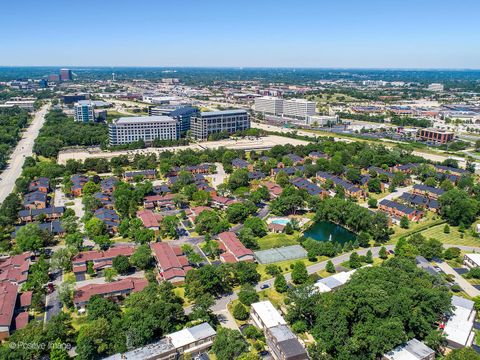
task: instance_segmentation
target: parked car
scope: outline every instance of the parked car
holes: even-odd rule
[[[268,288],[271,286],[267,284],[264,284],[260,286],[260,290],[261,289],[263,290]]]

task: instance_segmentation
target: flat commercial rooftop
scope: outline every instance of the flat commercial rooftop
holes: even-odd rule
[[[281,261],[297,259],[304,258],[307,256],[307,252],[302,246],[298,245],[289,246],[271,249],[258,251],[254,252],[256,258],[259,263],[264,264],[268,264]]]

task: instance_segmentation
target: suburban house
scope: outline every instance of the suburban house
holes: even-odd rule
[[[144,289],[148,284],[147,279],[130,277],[120,280],[103,284],[91,284],[78,288],[75,292],[73,301],[77,309],[84,311],[87,304],[90,298],[95,295],[99,295],[105,298],[109,298],[115,300],[120,300],[127,296],[133,292],[138,292]]]
[[[411,174],[415,168],[416,168],[420,165],[419,164],[413,163],[407,163],[409,164],[397,165],[393,167],[393,171],[398,171],[407,174]]]
[[[180,359],[186,356],[197,359],[195,356],[208,351],[212,346],[216,336],[215,330],[207,323],[201,323],[201,324],[172,333],[157,341],[139,348],[134,349],[124,353],[119,353],[106,358],[103,360],[169,360]]]
[[[475,333],[473,330],[476,314],[474,307],[475,303],[473,301],[457,296],[452,296],[451,302],[454,307],[452,314],[448,316],[443,328],[444,333],[449,347],[454,348],[459,348],[471,346],[475,337]]]
[[[253,251],[245,247],[238,238],[234,232],[227,231],[222,233],[218,234],[218,238],[220,242],[224,245],[228,253],[230,253],[234,257],[236,261],[245,261],[254,262],[254,256]]]
[[[435,165],[435,169],[440,173],[451,174],[458,176],[461,176],[465,174],[469,174],[469,172],[468,171],[464,169],[441,165]]]
[[[314,285],[317,291],[321,293],[330,292],[339,288],[346,284],[350,279],[352,275],[356,272],[355,268],[354,270],[341,272],[336,273],[328,277],[323,278],[318,280]]]
[[[34,221],[39,219],[39,217],[43,217],[45,221],[50,221],[59,219],[63,216],[65,209],[64,207],[45,207],[47,208],[33,209],[25,209],[19,211],[18,216],[21,221],[25,223]]]
[[[165,242],[158,242],[150,245],[154,255],[158,267],[160,280],[168,281],[176,285],[180,285],[184,283],[187,272],[192,268],[189,263],[187,258],[179,246],[172,246]]]
[[[470,269],[478,267],[480,267],[480,254],[474,253],[468,253],[464,255],[464,262],[463,260],[464,265],[468,267]]]
[[[41,177],[32,181],[31,181],[28,187],[28,191],[31,192],[39,191],[44,193],[48,193],[50,190],[50,182],[48,178],[44,177]]]
[[[133,181],[135,177],[140,176],[144,178],[145,179],[149,179],[151,180],[156,178],[156,171],[155,169],[151,169],[149,170],[145,170],[129,171],[124,173],[124,179],[127,181]]]
[[[303,173],[305,169],[304,166],[298,166],[284,167],[283,164],[279,164],[279,167],[271,169],[271,176],[276,176],[278,173],[283,172],[290,176],[298,173],[301,174]]]
[[[283,189],[277,184],[273,182],[268,181],[261,184],[266,187],[268,190],[270,194],[271,198],[275,198],[279,196],[282,193]]]
[[[332,181],[335,186],[339,186],[343,188],[347,196],[357,198],[362,198],[366,196],[364,190],[350,182],[343,179],[337,176],[323,171],[316,172],[317,179],[323,183],[329,180]]]
[[[131,246],[116,246],[104,251],[93,250],[80,252],[72,258],[73,271],[77,281],[81,281],[85,280],[85,275],[87,271],[87,264],[91,261],[94,272],[98,274],[107,268],[112,267],[112,263],[114,258],[120,255],[130,257],[135,251],[135,247]]]
[[[0,282],[8,281],[9,282],[20,285],[26,282],[33,254],[29,252],[25,252],[20,254],[6,257],[0,259]]]
[[[320,196],[321,198],[325,198],[329,196],[329,193],[325,190],[321,188],[317,185],[304,178],[298,177],[290,181],[296,188],[305,190],[309,195],[314,196]]]
[[[439,204],[437,200],[435,199],[428,198],[427,196],[414,194],[412,193],[403,193],[398,199],[413,206],[418,207],[425,208],[430,210],[436,212],[439,210]]]
[[[412,192],[415,194],[425,196],[431,199],[437,199],[442,195],[443,195],[445,191],[443,189],[439,188],[432,187],[420,184],[414,184]]]
[[[117,184],[118,184],[119,180],[117,177],[109,177],[107,178],[102,180],[100,184],[102,193],[111,194],[113,193],[115,189]]]
[[[393,217],[397,218],[401,218],[405,216],[411,221],[416,221],[420,220],[423,216],[423,212],[391,200],[384,199],[378,203],[378,209],[388,214]]]
[[[168,172],[168,176],[177,176],[180,171],[185,171],[195,175],[196,174],[209,174],[211,171],[211,167],[212,165],[208,163],[201,163],[203,164],[187,166],[179,167],[174,167]]]
[[[315,161],[322,158],[324,159],[328,159],[328,155],[321,152],[315,151],[313,151],[309,153],[308,157],[314,161]]]
[[[47,194],[43,192],[39,191],[35,191],[30,193],[25,194],[24,198],[23,205],[25,209],[43,209],[47,207]]]
[[[19,294],[19,285],[5,281],[0,283],[0,341],[4,340],[10,336],[13,331],[23,328],[28,324],[29,318],[28,311],[23,311],[31,305],[32,291],[21,294]]]
[[[76,174],[71,177],[72,184],[71,188],[71,192],[73,196],[78,197],[82,195],[83,186],[90,180],[87,176],[80,174]]]
[[[211,203],[212,207],[218,208],[220,209],[224,209],[228,207],[230,205],[237,202],[237,200],[230,198],[217,195],[213,195],[212,197],[211,195]]]
[[[407,342],[395,348],[391,351],[383,355],[382,360],[435,360],[435,351],[427,346],[422,342],[414,338]]]
[[[143,210],[141,211],[137,211],[136,215],[139,219],[140,218],[144,226],[148,229],[155,230],[153,231],[158,231],[159,229],[160,224],[158,224],[162,221],[163,217],[163,216],[159,214],[157,214],[150,210]]]
[[[100,208],[96,210],[95,209],[94,216],[97,218],[101,220],[105,223],[107,230],[110,233],[116,233],[118,230],[118,226],[120,222],[120,218],[118,214],[117,214],[115,210],[106,208]]]
[[[173,200],[175,196],[174,194],[168,193],[170,194],[161,195],[157,195],[145,196],[144,199],[144,206],[146,209],[161,208],[171,208],[175,205]]]
[[[251,304],[251,317],[255,325],[264,331],[267,344],[272,351],[275,359],[284,360],[308,360],[309,358],[306,350],[303,345],[288,327],[286,322],[279,312],[275,308],[270,301],[262,301]]]
[[[247,169],[249,168],[249,164],[246,160],[238,158],[234,159],[233,159],[231,164],[234,169]]]

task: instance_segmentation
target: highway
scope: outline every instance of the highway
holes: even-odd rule
[[[21,140],[18,143],[15,149],[12,153],[6,169],[1,173],[0,188],[0,205],[13,190],[17,179],[21,174],[25,158],[32,155],[33,145],[44,123],[45,116],[50,106],[49,104],[44,106],[38,111],[35,113],[34,118],[28,128],[23,132]]]

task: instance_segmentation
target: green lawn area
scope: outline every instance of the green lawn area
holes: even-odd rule
[[[269,234],[262,238],[258,240],[258,245],[259,243],[260,250],[275,248],[286,246],[295,245],[299,243],[298,240],[300,233],[295,231],[293,235],[288,235],[283,233],[277,234]]]
[[[463,238],[461,237],[462,233],[458,232],[458,227],[450,226],[450,233],[446,234],[443,232],[444,228],[444,224],[440,225],[434,226],[421,232],[421,234],[428,238],[434,238],[444,243],[460,245],[467,246],[475,246],[480,247],[480,239],[473,236],[469,230],[467,230],[463,233]]]
[[[290,267],[290,265],[298,261],[300,261],[304,262],[307,267],[314,264],[318,262],[324,261],[328,259],[328,257],[322,256],[323,257],[318,257],[316,262],[312,262],[307,259],[302,259],[290,260],[273,263],[281,268],[283,274],[291,272],[292,270]],[[268,264],[260,264],[257,266],[257,270],[261,277],[261,281],[271,278],[271,276],[265,272],[266,266],[268,266]]]
[[[268,288],[268,289],[258,292],[259,298],[260,296],[260,301],[269,300],[274,306],[278,308],[282,306],[284,304],[284,300],[286,296],[286,293],[279,293],[273,288]]]
[[[437,225],[442,224],[446,222],[437,215],[427,211],[426,217],[421,221],[417,223],[411,221],[408,229],[403,229],[399,227],[401,226],[395,225],[393,227],[394,233],[391,237],[390,244],[395,243],[400,237],[412,235],[412,234],[423,231]]]
[[[182,286],[178,286],[180,287],[175,287],[173,290],[175,294],[184,300],[184,302],[183,306],[186,307],[192,305],[192,304],[187,297],[186,299],[185,292],[185,288]]]

